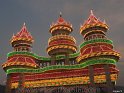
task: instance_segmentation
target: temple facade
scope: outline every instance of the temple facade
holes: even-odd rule
[[[33,37],[31,35],[27,29],[25,22],[23,25],[21,29],[17,34],[13,35],[10,41],[11,44],[13,48],[13,51],[7,54],[7,61],[3,63],[2,67],[5,71],[7,75],[6,89],[6,93],[113,93],[112,90],[116,83],[118,76],[119,71],[116,66],[116,64],[120,58],[120,54],[116,51],[114,49],[113,42],[107,38],[106,33],[107,32],[109,28],[105,21],[102,21],[95,16],[91,10],[91,12],[88,18],[80,27],[80,33],[83,37],[84,40],[82,42],[79,46],[76,45],[76,41],[74,37],[70,35],[72,33],[73,29],[72,24],[67,21],[63,18],[61,13],[56,22],[51,24],[49,31],[51,34],[51,36],[48,41],[48,46],[46,50],[49,56],[48,57],[40,56],[32,52],[32,45],[34,41]]]

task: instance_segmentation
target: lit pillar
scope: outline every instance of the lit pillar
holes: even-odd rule
[[[21,73],[19,76],[19,82],[18,86],[17,93],[25,93],[24,84],[24,80],[25,76],[24,78],[24,73]]]
[[[89,66],[88,69],[89,69],[89,73],[90,85],[93,87],[95,87],[94,78],[94,70],[93,66]]]
[[[55,65],[55,55],[52,55],[51,58],[51,65]]]
[[[66,58],[65,61],[65,65],[69,65],[69,54],[67,53],[65,54]]]
[[[7,76],[6,88],[5,93],[11,93],[11,75],[9,73]]]
[[[104,68],[106,77],[107,88],[107,92],[109,93],[113,93],[112,88],[113,84],[112,86],[110,73],[109,65],[107,63],[105,66],[104,64]]]

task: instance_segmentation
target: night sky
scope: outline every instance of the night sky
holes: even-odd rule
[[[108,32],[106,33],[108,38],[114,41],[114,48],[121,53],[121,58],[119,62],[117,64],[118,69],[120,70],[119,77],[117,83],[118,87],[119,85],[124,86],[124,79],[123,81],[124,75],[124,48],[123,49],[124,43],[124,0],[0,0],[0,65],[5,62],[6,62],[7,58],[6,57],[7,53],[12,51],[13,49],[10,44],[9,41],[14,33],[16,34],[21,28],[24,22],[25,22],[29,32],[31,32],[32,36],[33,36],[35,41],[33,45],[33,52],[41,56],[48,56],[46,52],[47,42],[51,35],[49,32],[49,28],[51,23],[56,21],[59,15],[60,10],[62,12],[62,16],[68,21],[72,23],[74,31],[71,35],[75,37],[77,41],[77,45],[81,44],[82,41],[83,43],[83,37],[80,35],[79,30],[80,24],[84,24],[82,23],[88,18],[91,9],[93,10],[95,15],[102,20],[106,19],[106,22],[109,26],[110,27]],[[0,67],[0,84],[5,84],[6,77],[5,73],[2,69],[2,67]]]

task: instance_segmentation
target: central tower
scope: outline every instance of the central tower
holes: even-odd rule
[[[61,12],[59,17],[60,18],[58,18],[56,23],[52,23],[51,27],[50,25],[50,29],[49,31],[52,35],[52,36],[49,40],[48,42],[47,53],[51,56],[53,60],[51,63],[53,65],[56,63],[54,62],[53,62],[55,59],[56,55],[65,55],[68,59],[68,55],[71,54],[76,53],[77,49],[76,45],[76,41],[74,37],[70,36],[69,34],[73,31],[72,26],[69,22],[65,21],[64,17],[63,19]],[[66,61],[64,64],[68,64]]]

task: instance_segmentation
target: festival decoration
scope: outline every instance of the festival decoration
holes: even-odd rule
[[[33,37],[31,35],[28,31],[25,22],[21,29],[17,34],[13,35],[10,41],[11,44],[14,49],[13,51],[8,53],[7,56],[7,60],[6,62],[2,64],[2,66],[5,71],[7,75],[7,93],[12,93],[9,91],[16,91],[16,93],[20,93],[20,91],[23,93],[35,92],[48,90],[50,91],[45,93],[55,93],[53,92],[49,92],[54,90],[54,88],[58,89],[56,93],[60,93],[60,87],[69,88],[66,90],[71,91],[77,91],[79,87],[80,88],[88,86],[97,87],[99,87],[99,85],[104,85],[108,86],[115,85],[116,79],[117,81],[119,71],[116,66],[117,63],[120,57],[120,53],[114,50],[114,46],[112,40],[108,39],[106,35],[106,31],[107,32],[109,27],[108,26],[105,21],[102,22],[101,20],[96,17],[93,13],[93,11],[92,10],[89,17],[80,28],[80,34],[83,36],[84,40],[79,46],[79,50],[76,45],[76,41],[74,37],[70,35],[73,30],[72,25],[63,18],[61,12],[59,17],[56,22],[51,24],[49,32],[53,35],[49,38],[48,42],[48,46],[46,50],[49,56],[48,57],[42,56],[40,56],[32,52],[32,44],[34,41]]]

